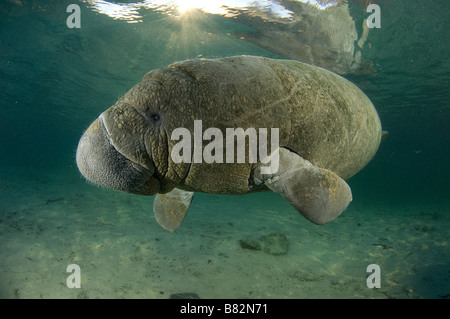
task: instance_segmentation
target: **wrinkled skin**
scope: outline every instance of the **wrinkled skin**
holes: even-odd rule
[[[86,131],[79,142],[77,153],[77,164],[81,173],[89,180],[100,185],[122,191],[145,195],[164,194],[176,188],[187,191],[226,194],[242,194],[267,190],[266,184],[256,182],[254,176],[258,163],[211,164],[199,163],[174,163],[170,156],[172,148],[179,141],[171,140],[172,130],[183,126],[193,132],[194,120],[203,120],[203,130],[210,127],[218,128],[224,132],[226,128],[279,128],[279,146],[297,154],[317,167],[331,171],[342,179],[346,179],[357,173],[372,159],[378,148],[381,137],[381,125],[375,108],[361,90],[345,79],[329,71],[296,61],[271,59],[247,56],[238,56],[212,60],[203,59],[184,61],[147,73],[140,82],[100,116]]]

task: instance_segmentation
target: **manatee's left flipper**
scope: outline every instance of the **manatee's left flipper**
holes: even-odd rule
[[[285,148],[280,148],[278,155],[275,153],[271,155],[271,163],[278,158],[279,160],[278,165],[271,165],[271,171],[267,169],[269,167],[257,167],[254,173],[254,180],[257,185],[263,183],[272,191],[280,194],[298,211],[307,219],[316,224],[324,224],[333,220],[341,214],[352,200],[352,196],[350,188],[344,180],[334,173],[329,170],[317,167],[297,154]]]
[[[164,194],[157,194],[153,204],[153,211],[156,219],[159,224],[165,229],[173,233],[182,223],[184,219],[185,215],[189,208],[194,194],[194,192],[185,191],[175,188],[171,192]]]

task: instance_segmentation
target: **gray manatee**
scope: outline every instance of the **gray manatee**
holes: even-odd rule
[[[194,192],[238,195],[270,190],[280,194],[307,219],[316,224],[324,224],[333,220],[345,210],[352,199],[351,190],[345,181],[363,168],[374,156],[379,146],[382,134],[380,120],[372,103],[360,89],[345,79],[327,70],[296,61],[249,56],[236,56],[217,59],[200,59],[177,62],[165,68],[154,70],[146,74],[141,81],[95,120],[80,139],[77,150],[76,159],[79,170],[86,179],[101,186],[135,194],[156,195],[153,210],[157,221],[165,230],[174,231],[180,226],[190,205]],[[279,165],[277,170],[262,170],[267,166],[261,161],[251,162],[247,151],[244,162],[217,162],[173,161],[172,150],[181,141],[172,138],[173,131],[180,127],[194,133],[194,120],[201,120],[203,128],[217,128],[224,132],[228,128],[279,129],[279,147],[268,158],[276,153]],[[204,139],[202,147],[208,143]]]

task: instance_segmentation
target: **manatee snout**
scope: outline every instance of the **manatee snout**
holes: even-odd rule
[[[87,180],[104,187],[126,192],[145,195],[154,195],[160,190],[160,182],[154,177],[154,165],[147,160],[144,166],[131,156],[127,156],[123,154],[116,148],[104,120],[108,118],[107,114],[103,113],[93,122],[80,139],[77,149],[76,156],[76,160],[78,168],[81,173]]]

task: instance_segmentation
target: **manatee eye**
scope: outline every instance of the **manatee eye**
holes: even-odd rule
[[[153,114],[152,113],[151,117],[155,122],[160,120],[160,118],[159,114],[155,114],[157,113]]]

